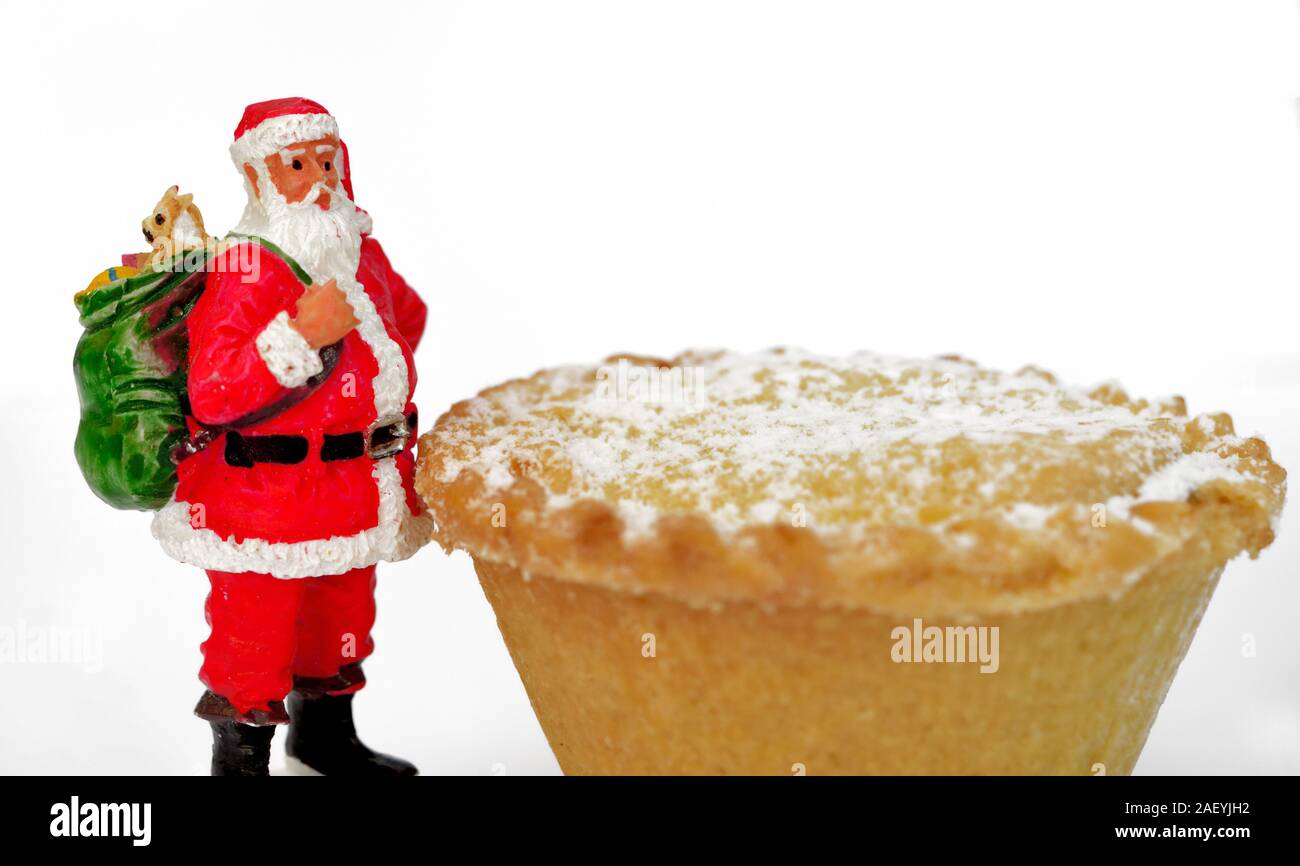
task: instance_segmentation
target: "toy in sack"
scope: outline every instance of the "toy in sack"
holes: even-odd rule
[[[185,319],[204,288],[206,262],[211,252],[201,216],[188,195],[180,197],[174,185],[144,221],[144,234],[154,247],[150,252],[122,258],[132,263],[105,270],[74,298],[84,332],[77,345],[73,365],[81,406],[81,417],[75,442],[75,455],[88,485],[97,496],[118,509],[156,510],[168,502],[177,485],[177,473],[171,453],[187,440],[184,402],[187,343]]]

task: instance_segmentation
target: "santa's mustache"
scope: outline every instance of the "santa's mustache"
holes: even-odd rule
[[[315,205],[319,199],[321,195],[330,195],[330,209],[341,209],[341,206],[352,204],[341,187],[337,188],[330,187],[323,181],[316,181],[300,201],[290,204],[290,207],[302,207]]]

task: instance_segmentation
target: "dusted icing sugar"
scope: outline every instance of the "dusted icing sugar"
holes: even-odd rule
[[[835,359],[789,349],[755,354],[697,353],[681,356],[668,368],[636,361],[611,362],[603,368],[559,368],[493,390],[471,402],[466,413],[441,427],[440,483],[450,483],[467,468],[483,478],[489,492],[510,486],[522,473],[540,484],[554,503],[590,498],[613,504],[630,536],[649,532],[661,514],[704,514],[721,530],[784,522],[820,529],[842,529],[883,524],[946,525],[995,514],[1021,529],[1039,528],[1057,511],[1110,502],[1121,513],[1133,502],[1182,497],[1205,480],[1236,476],[1231,461],[1210,453],[1185,454],[1185,420],[1179,401],[1129,401],[1113,383],[1090,390],[1061,386],[1050,375],[1030,369],[1015,374],[988,370],[958,359],[904,359],[865,352]],[[690,387],[651,387],[657,375]]]
[[[1127,516],[1132,506],[1146,502],[1169,501],[1183,501],[1197,488],[1214,481],[1234,482],[1242,478],[1238,468],[1238,459],[1234,456],[1225,457],[1212,452],[1198,452],[1184,455],[1163,467],[1146,479],[1137,493],[1129,496],[1117,496],[1108,501],[1107,506],[1112,512],[1122,517]]]

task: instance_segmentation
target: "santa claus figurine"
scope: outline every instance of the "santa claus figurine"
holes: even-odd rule
[[[195,712],[212,724],[214,775],[266,775],[274,726],[288,723],[287,755],[323,774],[411,775],[417,768],[403,760],[372,751],[357,738],[351,711],[352,696],[366,684],[361,664],[371,654],[376,562],[406,559],[430,538],[430,522],[412,488],[416,372],[412,355],[425,328],[426,306],[392,266],[372,234],[370,217],[354,204],[348,157],[335,120],[321,105],[300,97],[251,104],[238,124],[230,151],[247,189],[248,204],[239,225],[207,265],[206,288],[187,318],[189,454],[179,463],[177,493],[154,517],[153,533],[170,556],[206,570],[212,588],[205,609],[212,633],[202,647],[201,681],[208,687]]]

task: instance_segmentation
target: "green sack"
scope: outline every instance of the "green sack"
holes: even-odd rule
[[[87,483],[99,498],[119,509],[155,510],[168,503],[177,485],[177,475],[171,452],[189,437],[184,423],[188,338],[185,321],[205,286],[207,251],[197,250],[179,256],[169,265],[109,283],[75,299],[84,331],[77,344],[73,364],[82,414],[75,442],[75,455]]]

